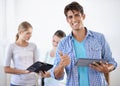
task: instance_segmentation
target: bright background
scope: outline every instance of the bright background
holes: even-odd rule
[[[64,14],[64,6],[73,1],[71,0],[0,0],[0,86],[8,86],[9,82],[9,75],[4,73],[3,70],[4,54],[6,46],[10,43],[15,41],[15,36],[17,32],[18,25],[23,21],[27,21],[31,23],[33,27],[33,33],[32,37],[30,41],[36,43],[40,52],[41,56],[40,60],[42,61],[44,59],[44,55],[46,51],[50,49],[52,47],[51,43],[53,43],[51,41],[53,34],[56,30],[60,29],[64,31],[68,34],[71,32],[71,29],[66,21]],[[105,36],[110,45],[113,55],[118,63],[118,68],[114,71],[110,73],[110,81],[111,86],[119,86],[120,74],[119,70],[120,68],[120,57],[119,59],[120,53],[119,54],[120,44],[120,39],[119,41],[120,33],[120,9],[119,11],[120,5],[120,0],[75,0],[77,1],[84,7],[86,18],[84,22],[86,27],[92,30],[103,33]]]

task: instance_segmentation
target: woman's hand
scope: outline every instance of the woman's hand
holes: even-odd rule
[[[43,78],[44,78],[48,77],[46,78],[50,77],[50,72],[43,71],[45,72],[42,71],[38,74]]]

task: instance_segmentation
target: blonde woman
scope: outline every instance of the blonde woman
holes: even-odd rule
[[[39,56],[38,55],[37,48],[35,44],[30,42],[28,42],[32,35],[32,30],[33,30],[32,26],[29,22],[25,21],[21,23],[18,28],[18,32],[16,36],[16,40],[15,42],[10,44],[7,49],[6,52],[5,56],[6,60],[5,59],[4,69],[5,73],[7,73],[12,74],[11,79],[11,81],[10,86],[36,86],[36,78],[35,73],[31,72],[30,72],[27,70],[26,69],[35,62],[37,61]],[[13,61],[13,67],[11,67],[11,61]]]

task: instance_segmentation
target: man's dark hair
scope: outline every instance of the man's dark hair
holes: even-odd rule
[[[74,11],[79,11],[83,16],[84,12],[83,7],[77,2],[73,1],[75,2],[72,2],[69,4],[65,6],[64,12],[65,16],[67,16],[67,12],[70,10],[72,11],[76,10]]]

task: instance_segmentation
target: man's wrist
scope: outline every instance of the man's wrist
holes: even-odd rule
[[[114,70],[114,66],[110,64],[108,68],[109,73],[110,72]]]
[[[62,62],[60,62],[59,67],[61,68],[65,68],[65,67]]]

